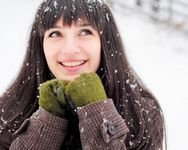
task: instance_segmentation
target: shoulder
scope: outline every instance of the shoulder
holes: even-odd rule
[[[142,97],[141,99],[142,109],[142,113],[145,119],[147,119],[147,121],[153,124],[157,123],[157,121],[161,121],[159,122],[163,123],[163,114],[160,106],[157,100],[153,98]]]

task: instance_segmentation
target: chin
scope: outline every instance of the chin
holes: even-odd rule
[[[75,75],[72,75],[60,77],[57,79],[64,80],[72,81],[79,76],[81,75],[79,74]]]

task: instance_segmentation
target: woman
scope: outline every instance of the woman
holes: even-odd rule
[[[129,64],[125,55],[121,39],[112,14],[106,3],[102,0],[44,0],[38,9],[32,28],[25,58],[23,65],[16,79],[8,89],[1,97],[0,144],[2,149],[42,149],[77,149],[117,149],[154,150],[163,149],[164,125],[161,109],[157,101],[150,91],[146,88],[138,78]],[[95,94],[92,100],[88,100],[91,96],[80,96],[81,100],[73,97],[74,93],[78,93],[76,97],[83,91],[88,91],[83,93]],[[79,88],[82,79],[92,84],[86,88]],[[92,81],[96,81],[98,88],[91,92],[88,88],[97,86]],[[47,104],[53,102],[54,109]],[[56,96],[51,99],[50,92]],[[45,90],[50,87],[52,87],[53,91]],[[39,84],[43,84],[42,85],[38,91]],[[95,111],[93,110],[106,110],[104,111]],[[90,72],[94,72],[90,77]],[[94,97],[99,95],[99,99]],[[91,116],[97,116],[96,118]],[[100,83],[101,78],[102,84]]]

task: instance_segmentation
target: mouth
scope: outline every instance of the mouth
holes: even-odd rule
[[[60,62],[61,65],[65,67],[77,67],[82,65],[86,63],[88,61],[84,60],[79,60],[81,61],[72,61],[64,62]]]

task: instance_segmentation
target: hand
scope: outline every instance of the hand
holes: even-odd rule
[[[68,83],[68,81],[64,81],[56,79],[52,79],[54,80],[47,81],[40,85],[39,90],[39,105],[47,111],[57,116],[62,117],[64,116],[64,111],[66,111],[62,108],[64,108],[66,104],[65,97],[64,93],[65,87]]]
[[[99,77],[96,73],[83,73],[73,81],[68,84],[67,85],[65,91],[66,95],[68,99],[70,98],[77,107],[85,106],[86,105],[95,102],[99,101],[103,101],[107,97],[103,86],[101,81]]]

